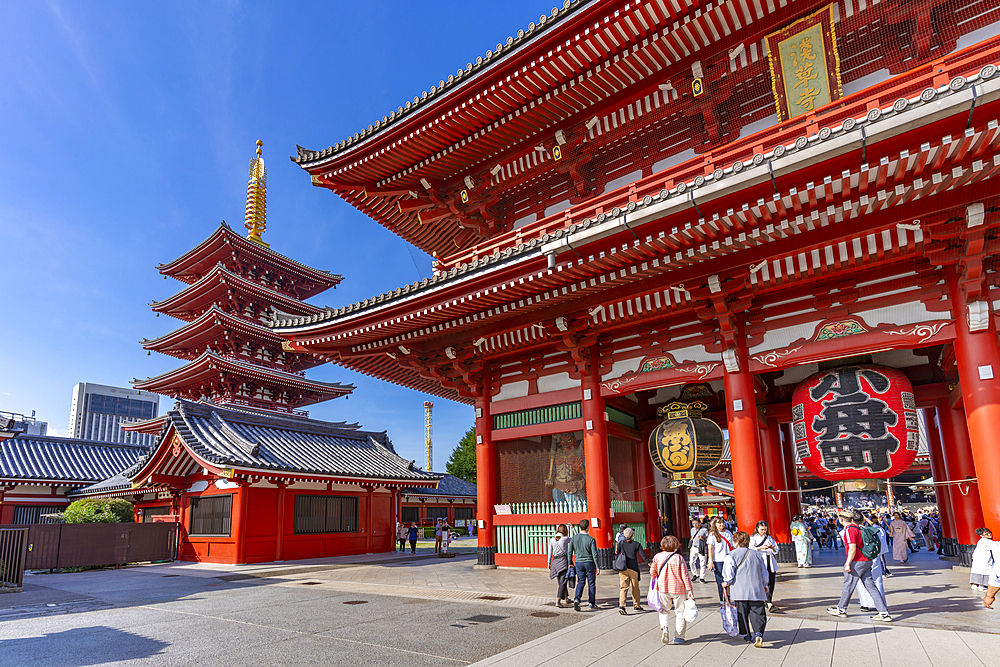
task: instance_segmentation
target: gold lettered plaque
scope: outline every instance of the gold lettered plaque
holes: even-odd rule
[[[831,6],[817,12],[767,36],[768,57],[777,112],[781,122],[812,111],[842,97],[839,60]]]

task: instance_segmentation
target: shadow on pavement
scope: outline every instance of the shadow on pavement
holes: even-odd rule
[[[151,639],[135,633],[123,631],[103,626],[92,626],[51,633],[42,636],[29,638],[0,640],[0,663],[10,665],[46,665],[52,667],[79,667],[105,664],[112,662],[141,659],[160,654],[168,647],[168,643]]]

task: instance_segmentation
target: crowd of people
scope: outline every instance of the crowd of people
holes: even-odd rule
[[[682,555],[682,541],[670,534],[660,540],[661,550],[648,560],[642,546],[634,540],[634,532],[623,523],[615,539],[615,567],[620,580],[619,614],[628,615],[626,603],[631,596],[633,611],[641,613],[641,572],[648,572],[652,580],[647,597],[648,605],[658,610],[663,644],[684,644],[688,624],[697,616],[693,583],[707,583],[710,575],[716,585],[725,631],[758,647],[763,646],[768,614],[779,611],[774,602],[779,547],[766,521],[758,521],[752,533],[742,531],[719,515],[703,520],[692,519],[690,546]],[[880,512],[875,508],[864,510],[811,508],[795,517],[791,525],[797,568],[811,568],[814,549],[844,549],[843,579],[838,604],[826,610],[835,617],[846,618],[850,602],[857,589],[861,611],[874,621],[891,622],[883,580],[892,575],[888,565],[889,557],[901,564],[922,546],[931,551],[941,548],[940,520],[935,510],[927,509],[917,512]],[[580,520],[578,534],[571,536],[567,524],[560,525],[549,544],[548,563],[551,578],[557,580],[557,607],[570,606],[580,612],[583,593],[587,588],[589,609],[597,609],[596,578],[600,573],[596,540],[589,534],[590,522]],[[973,557],[971,584],[974,590],[985,592],[983,604],[991,609],[1000,587],[1000,541],[993,541],[991,531],[982,527]],[[672,638],[670,613],[674,614]]]

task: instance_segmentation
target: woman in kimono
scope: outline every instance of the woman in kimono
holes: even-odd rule
[[[812,553],[812,537],[809,529],[804,522],[801,514],[796,514],[791,525],[792,540],[795,546],[797,562],[798,568],[811,567]]]
[[[903,519],[899,512],[893,512],[893,519],[889,525],[892,541],[893,558],[898,562],[907,562],[909,551],[907,541],[915,538],[915,535],[908,525]]]

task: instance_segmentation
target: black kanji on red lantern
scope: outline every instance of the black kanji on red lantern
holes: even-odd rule
[[[861,384],[860,378],[864,376],[875,393],[882,394],[888,390],[891,383],[886,376],[870,368],[847,368],[833,371],[822,379],[818,385],[810,390],[811,399],[822,402],[823,409],[813,420],[812,429],[816,435],[824,467],[832,471],[848,468],[866,468],[875,473],[884,472],[892,466],[888,455],[898,450],[900,442],[888,429],[898,423],[898,416],[885,402],[869,394]],[[833,399],[821,400],[833,393]]]

